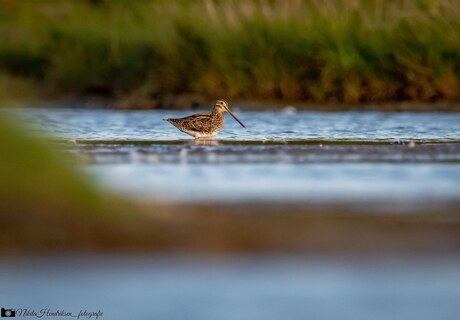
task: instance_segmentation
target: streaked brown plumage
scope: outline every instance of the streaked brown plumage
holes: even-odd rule
[[[224,125],[224,112],[228,112],[241,126],[245,127],[233,114],[228,107],[228,103],[222,99],[218,99],[216,102],[212,112],[204,114],[198,114],[178,119],[163,119],[173,125],[181,131],[196,138],[211,137],[217,135]]]

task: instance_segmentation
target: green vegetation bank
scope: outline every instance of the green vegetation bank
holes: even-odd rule
[[[443,100],[458,101],[460,97],[460,2],[455,0],[329,0],[247,1],[225,0],[220,1],[106,0],[42,0],[30,1],[0,0],[0,100],[29,97],[98,94],[113,98],[153,99],[184,94],[192,94],[204,97],[226,97],[230,99],[251,99],[305,101],[315,103],[348,103],[390,101],[432,101]]]

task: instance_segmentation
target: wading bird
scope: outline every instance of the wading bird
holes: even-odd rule
[[[175,126],[179,130],[196,138],[204,138],[216,136],[224,125],[224,113],[227,112],[243,127],[245,127],[230,110],[226,101],[222,99],[218,99],[215,104],[212,112],[204,114],[197,114],[182,118],[176,119],[169,118],[163,120],[168,122]]]

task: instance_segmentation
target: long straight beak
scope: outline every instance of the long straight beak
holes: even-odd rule
[[[245,127],[242,122],[238,120],[234,114],[229,110],[230,109],[226,107],[227,112],[243,127],[245,128]]]

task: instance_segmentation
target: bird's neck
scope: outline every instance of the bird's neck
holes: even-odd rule
[[[212,115],[215,116],[223,116],[224,111],[218,108],[214,108],[212,111]]]

